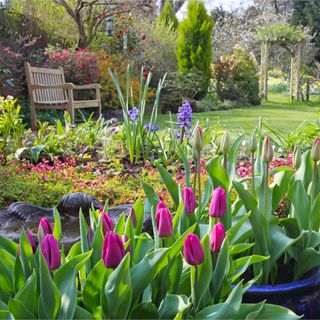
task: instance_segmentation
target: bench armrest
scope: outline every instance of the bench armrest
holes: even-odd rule
[[[75,85],[73,89],[77,90],[86,89],[101,89],[101,85],[99,84],[90,84],[86,85]]]
[[[59,88],[67,90],[70,89],[74,89],[75,86],[71,83],[63,83],[65,84],[53,85],[41,85],[43,84],[36,85],[31,85],[31,89],[52,89]]]

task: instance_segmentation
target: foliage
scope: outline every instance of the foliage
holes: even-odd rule
[[[62,66],[65,74],[66,82],[71,82],[75,84],[86,84],[95,83],[100,77],[100,73],[98,68],[97,59],[95,54],[86,49],[64,49],[59,45],[54,46],[49,46],[44,50],[44,55],[47,59],[44,64],[49,67],[53,67]]]
[[[285,92],[289,90],[289,83],[288,76],[281,71],[281,70],[274,69],[268,71],[268,91],[272,93],[280,93]]]
[[[218,97],[223,101],[226,99],[235,100],[249,103],[255,105],[260,103],[259,92],[259,80],[257,67],[247,50],[236,47],[231,55],[221,57],[213,67],[213,81],[215,84]]]
[[[202,86],[203,82],[202,73],[198,72],[175,72],[173,73],[169,73],[167,78],[164,84],[161,97],[161,108],[162,112],[177,112],[178,108],[185,99],[189,100],[194,109],[197,100],[200,100],[203,96]]]
[[[172,4],[171,3],[169,0],[166,0],[162,11],[159,16],[158,21],[161,24],[163,24],[168,27],[176,30],[178,27],[179,22],[176,16],[175,15]]]
[[[211,17],[207,14],[203,0],[190,0],[188,3],[188,11],[187,18],[182,21],[179,25],[178,32],[179,30],[178,47],[177,55],[178,61],[178,70],[181,72],[195,72],[200,71],[203,75],[202,91],[205,96],[208,88],[211,71],[210,67],[211,63],[211,51],[212,47],[211,40],[213,24]]]
[[[22,136],[24,132],[25,127],[22,116],[20,112],[21,107],[16,104],[17,100],[14,100],[12,96],[8,96],[5,100],[4,97],[0,97],[0,150],[5,162],[8,155],[21,146]]]
[[[302,28],[292,26],[292,25],[285,23],[275,23],[270,25],[262,27],[257,30],[257,41],[268,41],[275,42],[280,41],[292,43],[296,43],[307,38],[307,35]]]

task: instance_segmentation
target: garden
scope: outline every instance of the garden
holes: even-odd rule
[[[238,7],[218,6],[202,0],[124,0],[0,0],[0,319],[320,319],[320,24],[317,16],[320,6],[317,0],[257,0],[240,3]]]

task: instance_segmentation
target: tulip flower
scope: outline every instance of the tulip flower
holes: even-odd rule
[[[108,232],[113,230],[113,223],[110,217],[107,213],[103,212],[101,216],[102,221],[102,225],[103,233],[106,234]]]
[[[199,124],[197,124],[194,130],[194,147],[199,153],[202,150],[204,142],[203,141],[203,130]]]
[[[226,192],[223,188],[219,187],[215,189],[212,196],[212,199],[209,210],[209,215],[212,217],[218,218],[222,218],[225,215],[226,211]]]
[[[102,248],[102,259],[106,267],[114,269],[115,268],[119,265],[124,256],[124,246],[122,240],[119,235],[113,232],[114,231],[109,231],[105,236]]]
[[[223,154],[227,155],[229,152],[231,148],[232,143],[231,140],[230,136],[228,132],[229,131],[224,131],[222,138],[221,137],[220,149],[223,153]]]
[[[204,260],[204,252],[199,239],[198,236],[192,233],[189,233],[185,239],[184,242],[184,246],[183,251],[186,262],[190,265],[196,266],[197,265],[201,264]]]
[[[161,209],[163,208],[167,208],[166,204],[162,201],[159,201],[157,205],[156,212]]]
[[[255,153],[257,149],[257,141],[256,136],[253,131],[250,137],[248,143],[248,149],[250,153]]]
[[[136,214],[135,213],[134,208],[131,208],[129,216],[130,214],[133,228],[136,228],[137,224]]]
[[[39,223],[38,230],[38,238],[40,235],[40,230],[42,229],[44,234],[51,234],[53,233],[53,229],[48,219],[44,217],[45,218],[41,218]]]
[[[312,146],[311,152],[311,156],[312,160],[316,162],[320,160],[320,136],[318,139],[317,137]]]
[[[49,270],[54,270],[60,267],[61,261],[61,255],[60,253],[58,241],[55,239],[53,235],[49,234],[45,234],[42,239],[41,244],[41,250],[44,257],[48,265]]]
[[[34,254],[36,251],[36,245],[33,239],[31,232],[28,230],[25,231],[25,232],[31,247]],[[20,257],[20,246],[19,244],[18,250],[18,254]]]
[[[301,150],[299,146],[297,145],[296,145],[293,152],[292,157],[292,161],[295,168],[298,169],[300,166],[302,161]]]
[[[172,218],[170,211],[166,208],[162,208],[156,212],[156,222],[158,230],[159,237],[166,237],[171,236],[173,231]]]
[[[262,158],[266,163],[270,163],[272,161],[273,157],[273,149],[272,145],[268,136],[266,136],[264,140],[263,146],[262,149]]]
[[[192,188],[185,188],[183,192],[183,200],[185,213],[188,215],[193,214],[196,208],[196,199]]]
[[[212,230],[210,237],[210,247],[211,251],[216,253],[220,252],[221,247],[224,240],[226,236],[226,233],[224,227],[222,223],[219,223],[215,224]]]

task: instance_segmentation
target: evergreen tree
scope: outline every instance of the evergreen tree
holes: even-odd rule
[[[159,19],[158,18],[159,23],[164,23],[165,26],[171,26],[175,31],[178,27],[178,23],[179,24],[178,20],[174,12],[174,10],[170,1],[168,0],[166,0],[164,5],[163,10],[160,14]]]
[[[213,21],[206,11],[206,10],[203,0],[189,0],[188,5],[187,17],[179,25],[178,32],[179,30],[177,55],[178,63],[178,70],[182,72],[201,72],[203,76],[203,94],[206,94],[211,74],[212,43],[211,39],[212,37]]]

